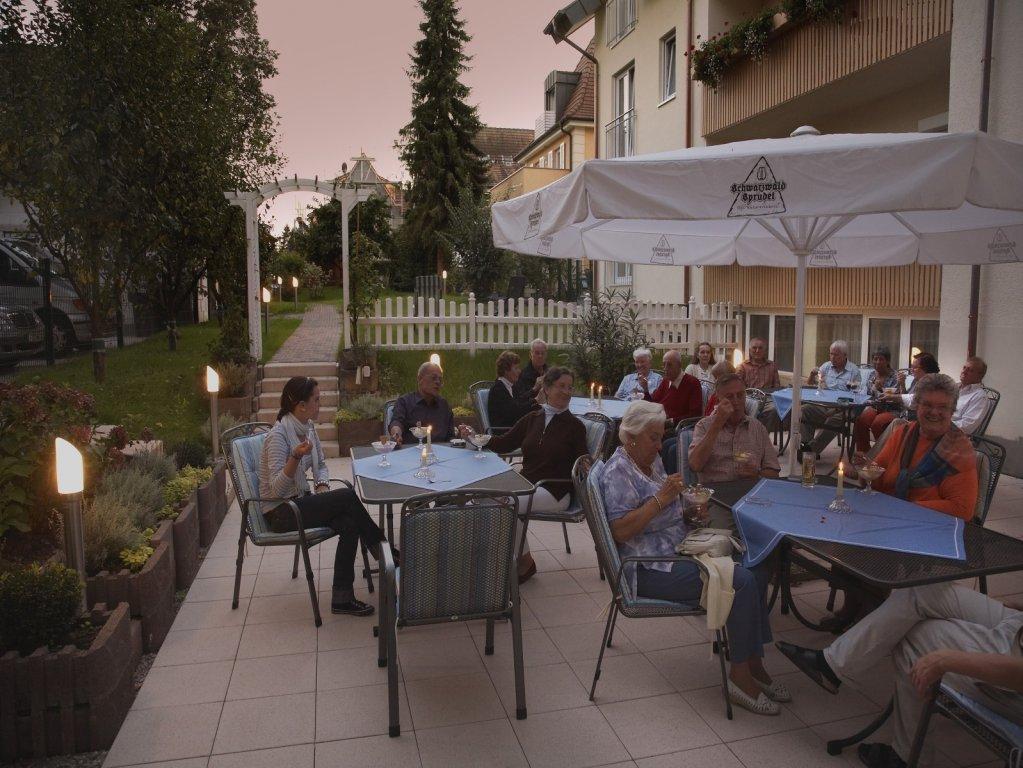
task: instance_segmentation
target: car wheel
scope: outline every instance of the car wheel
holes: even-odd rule
[[[73,328],[70,323],[66,318],[56,317],[53,324],[53,346],[55,356],[64,356],[73,352],[78,343]]]

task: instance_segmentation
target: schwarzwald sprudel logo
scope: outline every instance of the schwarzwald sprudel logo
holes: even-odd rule
[[[1008,238],[1003,229],[997,229],[994,237],[988,245],[989,261],[993,263],[1019,262],[1019,258],[1015,252],[1016,242]]]
[[[528,225],[523,239],[528,239],[537,235],[543,215],[541,205],[539,192],[535,197],[534,207],[528,218]]]
[[[650,261],[651,264],[673,265],[675,248],[671,246],[666,237],[662,235],[656,245],[652,246],[652,253]]]
[[[730,184],[730,191],[735,197],[728,213],[729,217],[764,215],[782,213],[786,210],[782,193],[787,187],[786,181],[776,178],[766,157],[761,157],[754,166],[743,182]]]

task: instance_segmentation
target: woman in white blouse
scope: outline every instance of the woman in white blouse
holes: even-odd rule
[[[699,344],[696,352],[695,361],[690,364],[686,367],[685,372],[703,382],[714,383],[714,377],[711,372],[711,370],[715,363],[715,359],[713,347],[707,342],[703,342]]]
[[[318,383],[310,377],[292,377],[282,391],[277,421],[264,441],[260,465],[260,497],[293,500],[298,507],[304,528],[329,527],[339,535],[334,563],[331,613],[367,616],[374,612],[374,607],[359,600],[354,595],[354,563],[360,538],[379,561],[380,543],[386,540],[384,534],[371,518],[357,495],[348,487],[329,490],[329,474],[322,448],[314,427],[320,404]],[[289,505],[282,504],[264,513],[271,531],[281,533],[296,530],[295,516]],[[313,477],[312,489],[306,475],[310,469]]]

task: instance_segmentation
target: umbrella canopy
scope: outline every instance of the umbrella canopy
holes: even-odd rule
[[[537,192],[493,205],[492,212],[495,245],[529,255],[664,265],[738,265],[796,267],[796,368],[800,366],[805,308],[805,274],[807,266],[842,267],[891,266],[909,264],[988,264],[1020,261],[1017,244],[1023,239],[1023,145],[994,138],[984,133],[819,135],[812,129],[802,129],[790,138],[747,141],[611,160],[592,160]],[[799,387],[794,390],[792,432],[799,428]]]

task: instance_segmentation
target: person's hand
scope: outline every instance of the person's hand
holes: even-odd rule
[[[939,649],[923,656],[917,660],[910,671],[910,678],[919,696],[926,697],[934,686],[946,672],[952,671],[952,666],[955,660],[961,652],[948,649]]]
[[[901,371],[897,371],[897,380],[900,385],[904,384],[907,377],[907,372],[899,370]]]
[[[540,392],[542,387],[542,382],[543,384],[542,378],[537,378],[532,388],[532,392],[535,394]]]
[[[887,402],[892,402],[894,403],[901,402],[901,395],[894,393],[885,393],[881,395],[881,399]]]
[[[637,374],[637,383],[645,394],[648,392],[648,378],[646,374]]]
[[[667,476],[660,489],[657,491],[656,496],[662,508],[667,506],[673,501],[677,499],[685,486],[684,480],[680,474],[676,473]]]
[[[330,490],[329,484],[325,483],[317,483],[313,491],[317,494],[327,492]]]
[[[292,450],[292,456],[297,459],[300,459],[305,456],[310,454],[312,450],[312,444],[306,439]]]
[[[818,382],[819,374],[819,369],[813,368],[810,372],[808,378],[808,384],[812,386]]]
[[[391,439],[395,442],[397,446],[401,446],[403,441],[402,433],[402,429],[398,424],[390,426],[389,432]]]
[[[463,439],[467,439],[475,432],[473,428],[469,425],[465,424],[459,424],[457,429],[459,436]]]
[[[713,415],[714,424],[720,426],[724,424],[734,415],[735,409],[731,402],[727,400],[721,400],[717,402]]]

